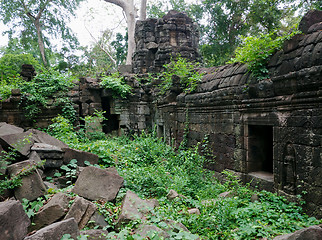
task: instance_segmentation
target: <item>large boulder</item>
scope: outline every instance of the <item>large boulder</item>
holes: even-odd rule
[[[83,169],[78,178],[72,191],[77,194],[87,199],[92,200],[96,200],[113,201],[116,197],[119,190],[123,184],[124,179],[118,175],[116,171],[109,169],[102,169],[91,166],[88,166]]]
[[[78,150],[73,149],[69,148],[63,148],[64,152],[64,158],[63,160],[64,164],[68,164],[72,159],[76,159],[77,161],[77,165],[81,167],[85,167],[85,161],[89,161],[88,162],[93,165],[95,164],[98,164],[99,157],[95,154]]]
[[[68,145],[61,141],[55,138],[44,132],[35,129],[31,129],[26,132],[29,134],[31,133],[32,138],[33,138],[36,143],[44,143],[55,146],[61,148],[67,148],[68,146]]]
[[[46,194],[46,187],[37,169],[31,170],[30,170],[34,164],[33,162],[27,160],[22,162],[16,163],[8,166],[8,172],[10,176],[11,177],[12,177],[20,173],[27,172],[25,171],[30,171],[32,172],[25,176],[22,176],[22,185],[14,189],[14,194],[16,198],[16,199],[21,200],[25,198],[30,201],[37,199],[37,198]]]
[[[43,206],[41,210],[38,213],[37,212],[33,218],[33,223],[34,223],[30,228],[30,230],[38,230],[45,226],[50,225],[64,216],[68,207],[69,202],[69,198],[66,194],[62,193],[57,193],[49,200],[47,204]]]
[[[121,225],[129,223],[131,221],[140,220],[144,221],[147,217],[145,215],[152,211],[157,205],[156,201],[148,200],[144,200],[138,197],[135,193],[131,191],[127,191],[126,195],[125,195],[123,200],[120,214],[118,218],[117,226],[121,226]]]
[[[321,240],[322,238],[322,227],[320,226],[311,226],[297,231],[293,233],[282,235],[275,237],[274,240]]]
[[[12,134],[23,133],[24,131],[24,129],[19,127],[17,127],[13,125],[8,124],[4,122],[0,122],[0,136],[8,135]]]
[[[9,240],[21,240],[25,237],[28,232],[28,227],[30,224],[30,220],[26,214],[22,206],[22,205],[19,201],[9,200],[10,201],[0,202],[0,239]]]
[[[93,203],[81,197],[76,197],[76,198],[70,209],[65,217],[65,219],[71,218],[71,217],[75,219],[75,220],[78,225],[79,229],[83,229],[86,225],[96,210],[96,205]]]
[[[76,222],[74,218],[69,219],[54,223],[46,227],[41,229],[33,234],[25,238],[24,240],[59,240],[66,234],[70,234],[71,238],[76,240],[80,233]]]
[[[308,33],[309,28],[313,25],[317,23],[322,22],[322,11],[316,10],[310,10],[304,15],[299,24],[299,30],[306,34]]]

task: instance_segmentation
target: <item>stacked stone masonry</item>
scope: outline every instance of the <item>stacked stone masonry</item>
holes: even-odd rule
[[[149,19],[137,22],[135,34],[136,50],[133,59],[133,69],[134,73],[158,72],[162,69],[163,65],[169,63],[171,57],[175,57],[178,55],[191,60],[200,60],[200,55],[198,51],[199,37],[199,33],[197,25],[188,17],[184,14],[172,10],[162,18],[158,19]]]

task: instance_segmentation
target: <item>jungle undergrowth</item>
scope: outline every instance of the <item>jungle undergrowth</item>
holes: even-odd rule
[[[171,239],[193,239],[196,235],[203,239],[239,239],[272,238],[277,235],[291,232],[307,226],[317,224],[321,222],[304,214],[301,206],[291,203],[282,197],[270,192],[253,190],[247,185],[242,185],[237,177],[230,172],[223,172],[227,180],[223,185],[213,177],[212,172],[201,167],[207,159],[199,154],[201,144],[191,148],[175,149],[165,144],[162,139],[156,138],[156,134],[142,132],[140,136],[107,138],[85,139],[83,134],[78,134],[67,120],[61,117],[49,128],[51,134],[59,139],[63,140],[73,148],[98,154],[99,158],[99,167],[116,167],[120,175],[125,179],[124,188],[120,191],[116,203],[97,203],[101,213],[107,219],[109,231],[119,236],[127,236],[122,239],[141,239],[132,234],[133,226],[129,225],[118,233],[114,232],[115,225],[120,207],[121,200],[127,190],[132,190],[142,198],[157,198],[160,206],[154,210],[148,218],[148,222],[157,226],[163,226],[163,219],[170,219],[184,224],[190,231],[192,235],[172,232]],[[183,196],[170,201],[165,197],[171,188]],[[200,211],[200,215],[189,215],[187,210],[197,207]],[[224,198],[218,197],[220,193],[230,191],[231,197]],[[258,195],[258,201],[250,201],[253,195]],[[154,235],[152,239],[161,239]]]

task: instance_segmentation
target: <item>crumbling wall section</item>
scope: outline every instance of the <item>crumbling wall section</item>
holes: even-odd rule
[[[198,48],[199,44],[199,35],[198,26],[186,14],[172,10],[162,18],[158,19],[149,19],[137,22],[136,27],[135,34],[136,50],[133,57],[133,73],[161,72],[163,65],[169,63],[171,58],[179,55],[190,60],[197,61],[201,60]]]

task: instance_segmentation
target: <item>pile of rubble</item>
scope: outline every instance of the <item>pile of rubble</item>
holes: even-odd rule
[[[104,202],[115,202],[118,193],[124,181],[115,168],[102,169],[94,166],[85,166],[85,160],[94,165],[98,163],[98,155],[69,148],[66,144],[41,131],[33,129],[27,130],[5,123],[0,123],[1,173],[1,181],[6,176],[10,179],[19,174],[22,179],[22,184],[12,190],[8,189],[1,194],[0,211],[0,233],[1,239],[26,239],[44,239],[57,240],[66,234],[70,234],[71,238],[75,239],[80,235],[87,235],[89,239],[106,239],[107,231],[102,229],[108,224],[98,210],[95,201]],[[157,200],[142,200],[133,192],[127,191],[123,199],[121,210],[116,224],[117,228],[132,221],[139,220],[143,222],[150,211],[158,205]],[[72,159],[76,159],[78,167],[76,183],[71,191],[76,197],[65,192],[60,192],[59,188],[66,186],[67,179],[61,178],[55,184],[45,180],[54,175],[63,164],[68,164]],[[136,233],[144,237],[151,231],[157,231],[161,236],[170,237],[165,230],[188,231],[182,224],[169,220],[164,220],[167,229],[163,230],[153,225],[142,224],[137,228]],[[25,199],[32,201],[47,194],[49,189],[55,192],[31,219],[26,214],[21,203]],[[7,166],[4,160],[6,152],[15,151],[15,162]],[[86,226],[96,229],[80,231]]]

